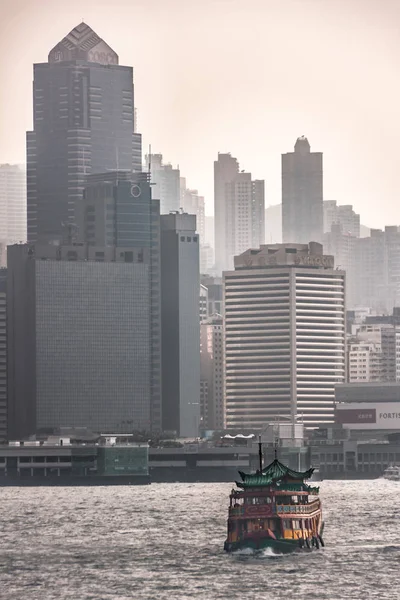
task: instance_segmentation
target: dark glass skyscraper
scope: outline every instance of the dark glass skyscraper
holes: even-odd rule
[[[50,51],[47,62],[34,65],[33,95],[34,99],[34,130],[27,133],[27,176],[28,242],[55,243],[65,240],[73,225],[78,240],[83,238],[83,220],[82,197],[86,176],[111,170],[141,171],[141,136],[135,132],[133,72],[132,67],[120,66],[117,55],[86,23],[81,23]]]

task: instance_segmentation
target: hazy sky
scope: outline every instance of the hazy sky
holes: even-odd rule
[[[314,151],[324,151],[324,196],[342,204],[353,203],[366,225],[400,224],[399,208],[400,64],[400,0],[394,0],[96,0],[69,0],[61,3],[48,0],[1,0],[0,63],[0,162],[17,162],[25,160],[25,131],[32,127],[32,63],[46,61],[49,50],[83,19],[119,53],[120,64],[134,65],[135,91],[139,130],[144,135],[144,150],[150,142],[154,152],[162,152],[167,160],[179,166],[188,183],[206,196],[208,213],[213,213],[213,162],[219,152],[230,152],[237,157],[242,168],[266,180],[266,205],[280,202],[280,153],[292,150],[296,137],[306,134]]]

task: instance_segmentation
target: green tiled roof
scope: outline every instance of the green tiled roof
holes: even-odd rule
[[[276,459],[261,471],[251,474],[247,474],[239,471],[242,481],[243,482],[236,482],[239,488],[252,487],[269,486],[275,484],[279,486],[284,484],[284,488],[292,489],[298,491],[302,488],[304,480],[310,478],[314,470],[313,468],[310,469],[304,472],[295,471],[286,466],[277,459]]]

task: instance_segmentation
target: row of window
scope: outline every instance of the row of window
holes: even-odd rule
[[[181,242],[185,242],[185,240],[188,242],[192,242],[190,241],[197,242],[199,237],[195,236],[192,238],[193,237],[188,236],[185,238],[185,236],[181,236],[180,239]]]

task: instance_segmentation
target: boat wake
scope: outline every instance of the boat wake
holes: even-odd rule
[[[258,550],[259,549],[245,548],[232,551],[232,555],[236,557],[255,557],[260,559],[269,558],[278,558],[284,555],[283,554],[275,551],[271,548],[267,548]]]

